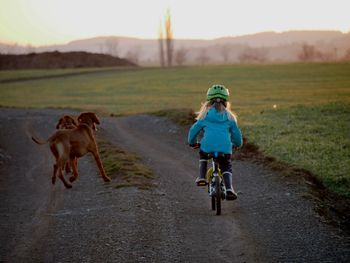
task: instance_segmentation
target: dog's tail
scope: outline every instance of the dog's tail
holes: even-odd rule
[[[35,136],[32,135],[31,137],[34,142],[40,145],[42,145],[47,143],[47,141],[45,141],[35,137]]]
[[[27,121],[23,123],[23,130],[25,131],[25,135],[26,133],[28,139],[30,140],[30,138],[36,143],[40,145],[46,144],[49,141],[47,140],[40,139],[36,132],[28,121]]]

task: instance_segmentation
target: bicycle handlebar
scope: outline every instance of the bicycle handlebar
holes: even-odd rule
[[[189,144],[189,145],[192,149],[196,149],[200,148],[201,143],[200,145],[200,143],[195,143],[193,144]],[[232,150],[232,151],[237,150],[238,150],[242,147],[234,147],[233,145]]]
[[[196,143],[188,145],[193,149],[197,149],[200,148],[200,143]]]

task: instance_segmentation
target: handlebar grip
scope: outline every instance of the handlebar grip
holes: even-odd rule
[[[190,144],[189,146],[194,149],[198,149],[200,147],[200,143],[193,143],[195,144]]]

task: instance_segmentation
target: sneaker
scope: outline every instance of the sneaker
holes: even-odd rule
[[[203,178],[197,177],[196,181],[194,182],[198,185],[196,186],[206,186],[208,184],[205,178]]]
[[[227,189],[226,192],[226,200],[233,200],[237,199],[237,195],[233,189]]]

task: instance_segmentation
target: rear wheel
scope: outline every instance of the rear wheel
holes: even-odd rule
[[[216,208],[216,201],[214,196],[212,196],[211,199],[212,210],[215,210]]]
[[[220,178],[219,176],[215,176],[215,189],[216,193],[215,191],[216,211],[216,215],[220,215],[221,213],[221,191]]]

